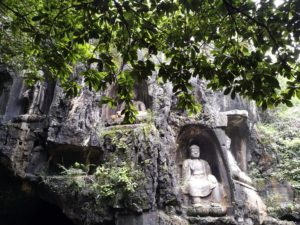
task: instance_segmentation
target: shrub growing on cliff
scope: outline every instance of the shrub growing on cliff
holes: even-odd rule
[[[142,173],[138,170],[133,169],[132,166],[125,162],[123,162],[118,166],[113,166],[110,164],[106,164],[102,166],[97,167],[96,171],[94,175],[95,176],[93,186],[93,188],[98,195],[98,197],[104,199],[109,200],[110,204],[117,204],[121,200],[127,200],[132,197],[133,194],[137,192],[137,188],[141,187],[142,177]]]
[[[63,170],[61,174],[65,177],[65,181],[67,185],[71,190],[76,192],[80,192],[84,191],[90,193],[94,196],[96,200],[105,201],[107,205],[114,206],[119,206],[119,204],[128,203],[134,201],[134,196],[137,192],[139,188],[142,188],[144,177],[143,173],[139,170],[134,168],[129,162],[124,162],[118,163],[115,156],[103,164],[97,167],[95,172],[90,175],[88,174],[89,170],[89,166],[80,163],[76,163],[69,168],[61,167]]]
[[[215,90],[222,89],[233,98],[238,94],[252,98],[263,108],[281,103],[292,105],[290,99],[296,95],[300,98],[299,80],[300,80],[299,58],[300,20],[299,14],[300,4],[298,0],[288,0],[276,7],[275,0],[262,0],[258,2],[250,0],[217,0],[205,1],[193,0],[189,1],[177,0],[172,1],[160,0],[156,1],[152,0],[94,0],[90,1],[78,0],[68,1],[46,0],[1,0],[0,5],[0,45],[1,63],[14,62],[26,71],[27,79],[32,83],[41,78],[38,70],[43,70],[45,74],[59,80],[68,95],[77,94],[80,87],[75,76],[71,76],[74,66],[79,62],[86,63],[86,70],[81,74],[90,88],[102,90],[112,83],[116,84],[118,91],[117,101],[125,101],[125,120],[134,115],[134,108],[132,103],[134,82],[145,79],[156,70],[158,79],[173,82],[173,92],[178,96],[178,106],[193,111],[198,111],[191,90],[190,78],[198,76],[209,81],[208,86]],[[288,78],[287,85],[282,91],[277,80],[279,75]],[[107,103],[115,104],[112,99],[106,98]]]
[[[288,108],[285,106],[280,106],[277,110],[271,111],[268,119],[263,123],[257,124],[258,132],[261,142],[267,151],[272,154],[276,157],[276,167],[272,175],[280,180],[285,180],[289,181],[294,188],[300,193],[300,124],[300,120],[298,115],[300,110],[300,101],[294,98],[294,107]]]
[[[61,165],[59,166],[62,170],[61,174],[66,177],[66,181],[67,185],[73,189],[75,191],[79,191],[86,187],[87,185],[87,183],[85,179],[88,176],[89,166],[76,162],[74,165],[69,168],[67,168]]]

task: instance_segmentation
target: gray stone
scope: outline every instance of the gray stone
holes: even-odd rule
[[[21,77],[4,67],[0,67],[0,73],[5,73],[7,77],[4,85],[0,86],[0,99],[8,100],[0,103],[0,165],[10,172],[10,176],[15,177],[26,183],[36,197],[57,205],[66,216],[76,224],[95,225],[115,224],[120,225],[144,225],[233,224],[254,225],[262,223],[261,212],[248,204],[249,196],[244,186],[235,183],[227,152],[231,152],[241,172],[246,174],[249,161],[254,160],[258,161],[263,153],[255,135],[253,125],[259,118],[255,105],[239,97],[235,100],[206,89],[204,80],[192,79],[193,91],[196,100],[204,106],[201,114],[189,116],[185,111],[176,109],[177,99],[172,93],[172,83],[157,84],[155,72],[146,84],[138,84],[144,88],[135,88],[137,101],[142,101],[147,109],[147,116],[133,125],[110,123],[106,120],[116,111],[99,105],[102,93],[95,93],[84,87],[77,97],[68,99],[60,86],[49,81],[37,84],[32,88],[27,88]],[[61,175],[58,164],[68,168],[77,162],[91,165],[90,173],[98,166],[108,161],[117,154],[116,166],[123,161],[127,161],[141,170],[145,177],[144,182],[128,202],[100,202],[92,188],[80,188],[70,185],[70,176]],[[183,203],[184,196],[181,189],[182,163],[187,157],[186,148],[192,144],[198,144],[204,152],[203,158],[210,166],[213,175],[224,190],[223,203],[227,210],[214,207],[209,208],[207,214],[205,209],[185,208]],[[94,176],[90,174],[81,174],[78,179],[86,184],[91,184]],[[267,218],[263,223],[266,225],[286,223]],[[113,85],[104,93],[114,95],[115,86]],[[73,77],[84,83],[77,75],[81,70],[79,65]],[[230,138],[231,145],[227,146]]]

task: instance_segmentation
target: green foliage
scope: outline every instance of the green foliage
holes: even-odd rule
[[[67,180],[66,181],[68,186],[72,188],[75,191],[79,191],[86,187],[87,185],[85,178],[87,177],[89,169],[89,166],[76,162],[74,165],[69,168],[65,168],[64,166],[60,165],[60,167],[62,170],[61,174],[66,177],[67,177]]]
[[[83,175],[87,175],[89,170],[89,166],[84,165],[77,162],[74,165],[69,168],[65,168],[64,166],[60,165],[59,166],[62,170],[61,174],[68,176],[74,176]]]
[[[255,163],[251,163],[249,167],[249,174],[252,179],[253,179],[253,183],[255,187],[258,191],[263,191],[265,187],[266,183],[266,180],[261,173],[258,168],[256,164]]]
[[[294,107],[289,108],[285,106],[281,105],[277,110],[271,111],[267,122],[258,124],[257,128],[258,132],[261,142],[267,150],[267,151],[276,155],[277,163],[276,169],[274,170],[273,175],[276,178],[280,180],[285,180],[289,181],[296,190],[300,191],[300,131],[299,133],[300,126],[300,122],[298,114],[300,109],[300,101],[293,98]]]
[[[91,166],[78,163],[76,163],[69,168],[67,168],[60,166],[63,170],[61,174],[66,177],[65,181],[68,187],[73,191],[80,192],[89,190],[97,201],[105,201],[108,205],[113,206],[121,202],[132,201],[137,190],[142,187],[143,183],[144,175],[140,170],[136,169],[128,162],[123,162],[119,163],[114,155],[112,158],[103,164],[97,167],[95,172],[91,175],[88,175],[89,167]]]
[[[129,163],[123,162],[120,165],[116,166],[109,163],[102,166],[97,167],[95,174],[95,181],[93,185],[93,189],[98,193],[100,198],[108,199],[111,200],[111,203],[114,203],[121,199],[128,199],[131,195],[135,193],[140,181],[141,183],[142,174],[139,170],[134,170],[132,166]]]
[[[153,131],[153,124],[151,120],[151,116],[149,112],[149,120],[148,119],[147,123],[141,124],[139,124],[139,127],[131,128],[133,127],[121,126],[117,126],[109,127],[106,129],[102,129],[99,135],[101,139],[105,139],[106,138],[110,139],[111,143],[117,147],[119,149],[123,149],[130,150],[132,143],[133,142],[128,141],[128,139],[141,137],[139,136],[143,135],[147,140],[148,143],[148,139],[150,135],[151,131]]]
[[[285,215],[297,215],[299,211],[300,207],[300,205],[293,202],[291,202],[284,206],[280,205],[280,203],[282,200],[279,195],[272,195],[268,197],[266,201],[266,205],[268,210],[268,214],[273,217],[277,218],[281,218]]]
[[[267,197],[265,202],[268,210],[269,215],[272,216],[276,217],[278,216],[277,212],[281,209],[281,196],[278,194],[272,194]]]
[[[76,95],[80,88],[72,75],[74,66],[80,62],[86,63],[86,71],[81,74],[90,88],[102,90],[112,83],[117,84],[118,94],[116,102],[122,101],[127,104],[123,113],[127,122],[134,123],[135,110],[132,104],[134,82],[144,80],[156,70],[158,80],[163,82],[172,81],[173,91],[179,97],[178,106],[187,109],[194,114],[198,109],[191,94],[191,86],[189,82],[192,77],[198,77],[209,81],[208,86],[214,90],[220,89],[233,98],[238,94],[254,99],[263,109],[283,103],[288,106],[292,105],[291,99],[294,95],[300,98],[300,72],[299,61],[300,19],[298,14],[300,6],[298,0],[287,0],[275,8],[275,0],[261,1],[257,3],[251,0],[242,1],[220,0],[203,1],[161,0],[157,1],[151,0],[119,0],[95,0],[91,1],[79,0],[68,1],[46,0],[1,0],[0,5],[0,46],[0,62],[10,64],[15,68],[24,69],[28,75],[29,83],[33,83],[40,78],[39,70],[47,71],[54,79],[58,79],[69,95]],[[286,78],[286,84],[283,88],[278,83],[279,76]],[[143,49],[143,58],[136,54]]]

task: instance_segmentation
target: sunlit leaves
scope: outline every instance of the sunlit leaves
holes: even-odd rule
[[[201,109],[201,105],[195,103],[195,101],[193,95],[188,93],[182,92],[181,91],[178,95],[178,100],[177,107],[180,109],[186,109],[190,115],[199,113]]]
[[[89,89],[104,90],[108,84],[116,84],[118,93],[115,102],[123,101],[126,105],[124,112],[126,120],[135,115],[132,103],[134,83],[147,79],[155,70],[159,79],[173,82],[173,91],[179,97],[178,106],[194,112],[197,108],[191,94],[190,78],[195,77],[208,80],[208,86],[214,90],[222,90],[233,98],[238,94],[256,100],[257,104],[265,108],[283,103],[290,105],[291,96],[299,95],[299,43],[300,31],[299,2],[295,0],[285,1],[276,8],[273,0],[256,3],[250,0],[244,1],[215,0],[205,1],[190,0],[186,1],[147,0],[135,1],[122,0],[118,1],[108,0],[81,1],[31,0],[20,1],[14,0],[5,0],[0,3],[1,15],[0,26],[6,27],[0,37],[2,62],[13,62],[29,72],[48,69],[55,79],[60,80],[67,93],[80,93],[75,79],[71,79],[74,68],[78,63],[84,63],[87,69],[81,74]],[[286,77],[290,83],[282,91],[278,81],[279,76]],[[147,53],[141,58],[137,52],[143,49]],[[159,56],[164,55],[163,61]]]
[[[78,84],[77,82],[71,80],[69,81],[63,82],[61,85],[64,89],[67,96],[70,97],[74,97],[78,95],[79,91],[81,88]]]
[[[93,89],[97,91],[102,90],[103,90],[106,88],[106,84],[105,79],[108,74],[107,72],[99,72],[98,70],[92,69],[90,69],[85,71],[81,74],[84,76],[85,82],[91,91]]]
[[[117,106],[117,103],[115,99],[110,97],[104,96],[101,98],[101,105],[103,104],[107,104],[109,107],[114,108]]]

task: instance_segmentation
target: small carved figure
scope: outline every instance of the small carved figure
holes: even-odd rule
[[[26,113],[29,114],[43,114],[42,109],[42,108],[44,101],[45,89],[46,91],[45,86],[38,82],[34,87],[26,90],[22,95],[24,101],[25,101],[28,108]]]
[[[138,111],[137,118],[143,118],[147,116],[147,113],[145,104],[141,101],[133,101],[133,104],[137,111]],[[110,116],[111,120],[115,121],[121,119],[125,118],[124,117],[124,115],[122,115],[122,112],[125,108],[125,103],[121,103],[123,104],[121,105],[119,110],[117,111],[115,115],[112,115]]]
[[[183,193],[188,195],[192,197],[192,201],[193,205],[202,203],[201,199],[210,195],[214,189],[218,186],[218,183],[216,177],[212,175],[210,166],[205,160],[199,159],[200,155],[200,150],[199,146],[195,145],[191,145],[189,149],[190,151],[190,159],[186,159],[183,163]]]
[[[134,100],[133,103],[134,106],[138,112],[138,113],[142,112],[146,112],[146,107],[145,105],[142,101]],[[119,111],[117,111],[117,114],[121,116],[121,112],[125,109],[125,103],[122,103],[122,104]]]

